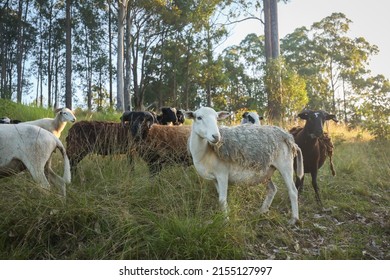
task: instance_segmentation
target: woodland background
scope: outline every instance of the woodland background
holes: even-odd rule
[[[193,109],[203,105],[212,106],[218,110],[236,111],[244,108],[255,110],[273,120],[284,120],[292,117],[305,107],[330,111],[353,127],[360,126],[366,128],[378,138],[388,138],[390,133],[389,123],[390,107],[390,83],[388,78],[382,75],[371,75],[369,67],[370,58],[380,50],[361,37],[352,38],[347,35],[351,22],[343,13],[334,13],[309,26],[299,27],[292,33],[279,40],[277,29],[277,5],[289,5],[288,1],[266,0],[251,1],[233,0],[226,1],[172,0],[85,0],[81,1],[63,0],[1,0],[0,5],[0,97],[29,105],[57,108],[64,105],[69,108],[78,107],[92,111],[98,111],[158,109],[162,106],[172,106],[185,109]],[[249,34],[239,45],[230,46],[222,51],[216,52],[228,35],[229,27],[235,23],[249,18],[256,18],[264,25],[264,35]]]

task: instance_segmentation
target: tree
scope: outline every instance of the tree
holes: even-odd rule
[[[279,120],[281,116],[281,82],[280,71],[282,70],[277,68],[278,63],[273,61],[278,59],[280,54],[279,42],[278,23],[277,0],[263,0],[264,10],[264,24],[265,44],[265,48],[266,62],[268,67],[266,69],[266,75],[265,77],[267,81],[273,80],[273,87],[268,87],[269,83],[266,83],[266,90],[268,97],[268,110],[269,118]]]
[[[126,11],[128,6],[128,0],[117,0],[118,8],[118,16],[117,20],[118,26],[117,51],[117,103],[116,107],[117,111],[121,112],[125,110],[124,105],[124,47],[124,37],[125,25]]]
[[[66,75],[65,80],[66,78],[65,95],[65,106],[70,109],[72,109],[72,38],[71,40],[72,34],[72,26],[71,21],[72,23],[71,12],[72,0],[66,0],[66,8],[65,6],[66,12]]]
[[[309,106],[315,108],[320,108],[337,113],[339,107],[344,107],[345,113],[347,99],[342,97],[346,90],[351,87],[351,83],[358,76],[362,77],[368,73],[367,67],[369,57],[377,52],[377,47],[371,45],[363,38],[356,38],[352,39],[346,36],[351,21],[344,16],[346,15],[339,13],[335,13],[313,24],[309,30],[305,27],[296,29],[293,33],[288,35],[282,40],[281,49],[287,63],[301,75],[306,81],[309,98]],[[344,106],[338,106],[344,98]]]
[[[369,77],[366,79],[360,79],[360,81],[355,81],[354,85],[356,91],[359,95],[360,105],[356,106],[355,114],[354,118],[360,120],[361,124],[379,139],[390,139],[390,81],[382,75],[378,75],[373,77]],[[359,83],[358,87],[355,86]]]

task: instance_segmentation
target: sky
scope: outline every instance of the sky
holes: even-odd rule
[[[309,27],[315,22],[319,21],[335,12],[340,12],[346,15],[346,17],[352,21],[348,35],[350,38],[363,37],[371,44],[379,47],[379,54],[372,56],[369,67],[373,75],[381,74],[390,80],[390,17],[389,13],[390,9],[390,1],[386,0],[291,0],[286,4],[282,3],[278,3],[279,37],[282,38],[291,33],[297,28],[304,26]],[[238,45],[249,33],[263,34],[263,27],[260,22],[253,20],[249,20],[236,25],[231,32],[231,35],[224,44],[224,46],[233,45]]]

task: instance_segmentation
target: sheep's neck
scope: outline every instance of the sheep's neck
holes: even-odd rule
[[[204,139],[198,136],[196,133],[192,132],[191,133],[190,149],[194,162],[201,162],[205,155],[206,155],[209,148],[208,142]]]
[[[52,134],[55,134],[58,138],[64,128],[66,124],[66,122],[61,121],[60,118],[61,118],[59,113],[54,120],[54,128],[55,132]]]

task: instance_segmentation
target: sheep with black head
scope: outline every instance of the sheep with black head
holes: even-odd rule
[[[312,178],[312,184],[315,191],[316,199],[321,206],[322,202],[319,193],[319,189],[317,181],[318,170],[322,167],[327,157],[329,157],[331,171],[334,177],[335,173],[332,159],[334,148],[333,144],[328,134],[323,132],[324,125],[327,120],[331,120],[338,122],[336,116],[321,110],[317,111],[309,110],[305,110],[298,114],[298,117],[306,121],[305,126],[303,127],[295,127],[290,130],[290,132],[293,136],[295,141],[302,151],[304,166],[304,173],[310,173]],[[303,189],[303,185],[304,177],[300,178],[296,178],[296,186],[300,194]]]

